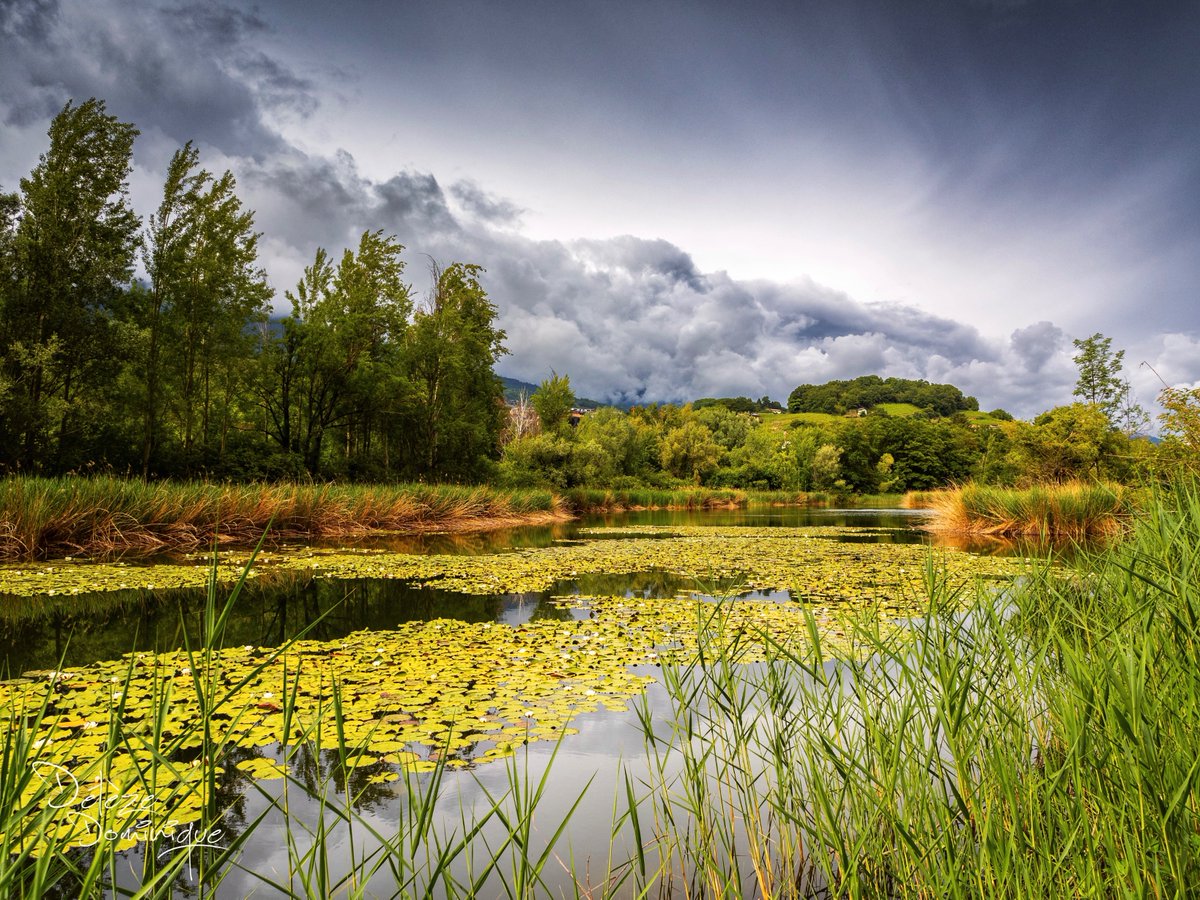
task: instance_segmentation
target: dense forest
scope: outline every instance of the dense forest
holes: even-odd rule
[[[136,128],[107,114],[102,100],[64,106],[49,127],[49,147],[17,192],[0,195],[0,472],[38,474],[108,472],[152,478],[491,482],[509,487],[670,487],[682,484],[779,490],[879,492],[930,488],[967,480],[1006,485],[1081,478],[1129,479],[1194,458],[1200,441],[1197,391],[1165,390],[1162,446],[1137,437],[1148,420],[1130,399],[1121,354],[1101,334],[1075,341],[1080,377],[1075,402],[1021,423],[999,409],[987,415],[955,386],[872,375],[795,388],[784,408],[768,397],[703,398],[691,404],[580,411],[567,375],[554,375],[509,407],[493,365],[506,351],[480,267],[465,261],[430,267],[429,287],[421,294],[409,283],[398,237],[369,229],[338,257],[318,247],[298,284],[285,292],[291,314],[271,319],[273,292],[258,258],[260,238],[231,172],[209,173],[192,143],[177,149],[165,175],[160,205],[143,218],[131,205],[128,187]]]
[[[189,143],[173,154],[157,209],[144,218],[131,207],[128,189],[136,127],[107,114],[103,101],[69,103],[49,126],[49,148],[16,193],[0,195],[0,469],[11,472],[112,471],[152,476],[469,480],[484,477],[496,450],[506,411],[493,364],[506,350],[478,266],[456,262],[432,270],[429,292],[420,298],[407,281],[398,238],[370,229],[337,259],[318,247],[300,283],[286,293],[292,312],[280,321],[269,320],[272,290],[259,263],[253,212],[243,207],[232,172],[214,174],[200,167],[198,149]],[[146,278],[133,278],[140,262]]]

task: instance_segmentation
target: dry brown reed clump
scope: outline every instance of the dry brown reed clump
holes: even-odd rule
[[[1123,529],[1131,516],[1134,504],[1133,492],[1119,484],[1072,482],[1016,489],[970,484],[922,498],[934,511],[934,517],[927,527],[932,530],[982,535],[1032,535],[1077,539],[1113,534]]]
[[[269,527],[274,540],[326,538],[364,534],[372,531],[477,530],[566,519],[571,514],[560,498],[545,490],[502,491],[485,487],[445,485],[349,485],[152,483],[114,478],[44,478],[10,477],[0,483],[0,558],[11,559],[195,549],[214,542],[245,543],[256,541]]]

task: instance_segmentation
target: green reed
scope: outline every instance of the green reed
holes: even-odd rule
[[[856,634],[856,653],[827,655],[814,621],[804,653],[777,646],[765,664],[738,665],[738,643],[720,639],[720,610],[705,627],[709,651],[664,667],[664,684],[671,698],[670,729],[643,717],[651,773],[626,818],[659,864],[636,863],[648,895],[803,897],[1185,896],[1200,879],[1200,649],[1200,493],[1195,485],[1179,485],[1153,499],[1126,544],[1088,557],[1070,571],[1034,565],[1021,583],[963,611],[932,556],[924,580],[928,611],[901,634],[880,628],[874,615],[846,625]]]
[[[916,497],[909,503],[928,505],[934,509],[933,529],[971,534],[1009,535],[1036,535],[1079,539],[1116,533],[1125,527],[1136,505],[1137,492],[1117,484],[1073,482],[1074,483],[1039,485],[1018,489],[975,484]]]

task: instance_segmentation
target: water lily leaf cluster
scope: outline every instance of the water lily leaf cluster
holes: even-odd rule
[[[596,539],[484,555],[414,554],[382,551],[314,550],[278,554],[256,560],[250,576],[291,572],[326,578],[399,578],[438,588],[476,595],[546,591],[558,582],[586,574],[662,571],[699,580],[738,578],[754,589],[791,590],[796,598],[810,602],[881,601],[913,591],[921,582],[928,551],[923,545],[831,541],[847,529],[658,527],[644,526],[625,539]],[[211,573],[205,564],[139,566],[79,565],[0,567],[0,592],[25,596],[114,590],[132,587],[202,587]],[[944,556],[948,577],[963,584],[980,575],[1009,577],[1019,568],[1019,561],[997,557],[983,559],[950,552]],[[218,580],[232,582],[240,571],[237,558],[225,558],[218,570]],[[600,537],[605,530],[595,529],[588,536]]]
[[[201,683],[231,693],[209,717],[211,745],[253,748],[306,741],[324,747],[350,749],[352,765],[389,764],[422,771],[441,761],[450,766],[467,766],[508,755],[525,742],[559,738],[576,715],[601,709],[622,709],[648,678],[631,673],[626,664],[647,658],[653,638],[637,630],[625,632],[619,619],[591,618],[566,622],[541,621],[522,626],[442,620],[406,624],[390,632],[362,631],[333,642],[298,641],[281,652],[252,647],[230,648],[213,655]],[[59,672],[37,673],[0,685],[0,716],[11,722],[31,721],[49,692],[47,714],[34,738],[38,759],[61,768],[79,788],[68,801],[42,798],[61,813],[63,836],[84,847],[113,822],[95,820],[94,811],[111,809],[98,795],[147,806],[147,820],[185,822],[200,813],[193,757],[207,746],[197,722],[203,714],[190,657],[182,652],[138,655]],[[240,765],[252,777],[279,777],[284,771],[263,760]],[[161,759],[162,746],[173,747],[173,758]],[[41,781],[32,779],[28,801]]]

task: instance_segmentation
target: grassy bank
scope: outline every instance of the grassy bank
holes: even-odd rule
[[[218,533],[222,540],[254,543],[270,524],[273,539],[310,539],[354,535],[376,530],[467,530],[569,518],[568,509],[548,490],[501,490],[485,487],[444,485],[331,485],[267,484],[231,485],[191,482],[148,482],[115,478],[41,478],[9,477],[0,482],[0,558],[11,559],[103,554],[126,551],[187,550],[210,545]]]
[[[453,485],[219,484],[199,482],[148,482],[110,477],[9,477],[0,482],[0,559],[31,559],[190,550],[211,546],[214,539],[243,545],[255,543],[270,523],[271,540],[314,540],[361,535],[376,531],[471,531],[568,519],[577,515],[651,509],[700,510],[762,504],[789,505],[831,505],[835,495],[694,488],[621,490],[574,488],[561,492],[538,488],[505,489]]]
[[[1042,485],[1021,489],[1004,488],[973,484],[946,491],[924,492],[919,496],[906,498],[906,505],[931,507],[935,514],[929,526],[932,530],[975,535],[1011,536],[1028,535],[1074,539],[1109,535],[1119,531],[1128,524],[1134,505],[1134,491],[1117,484],[1075,482],[1057,485]]]

